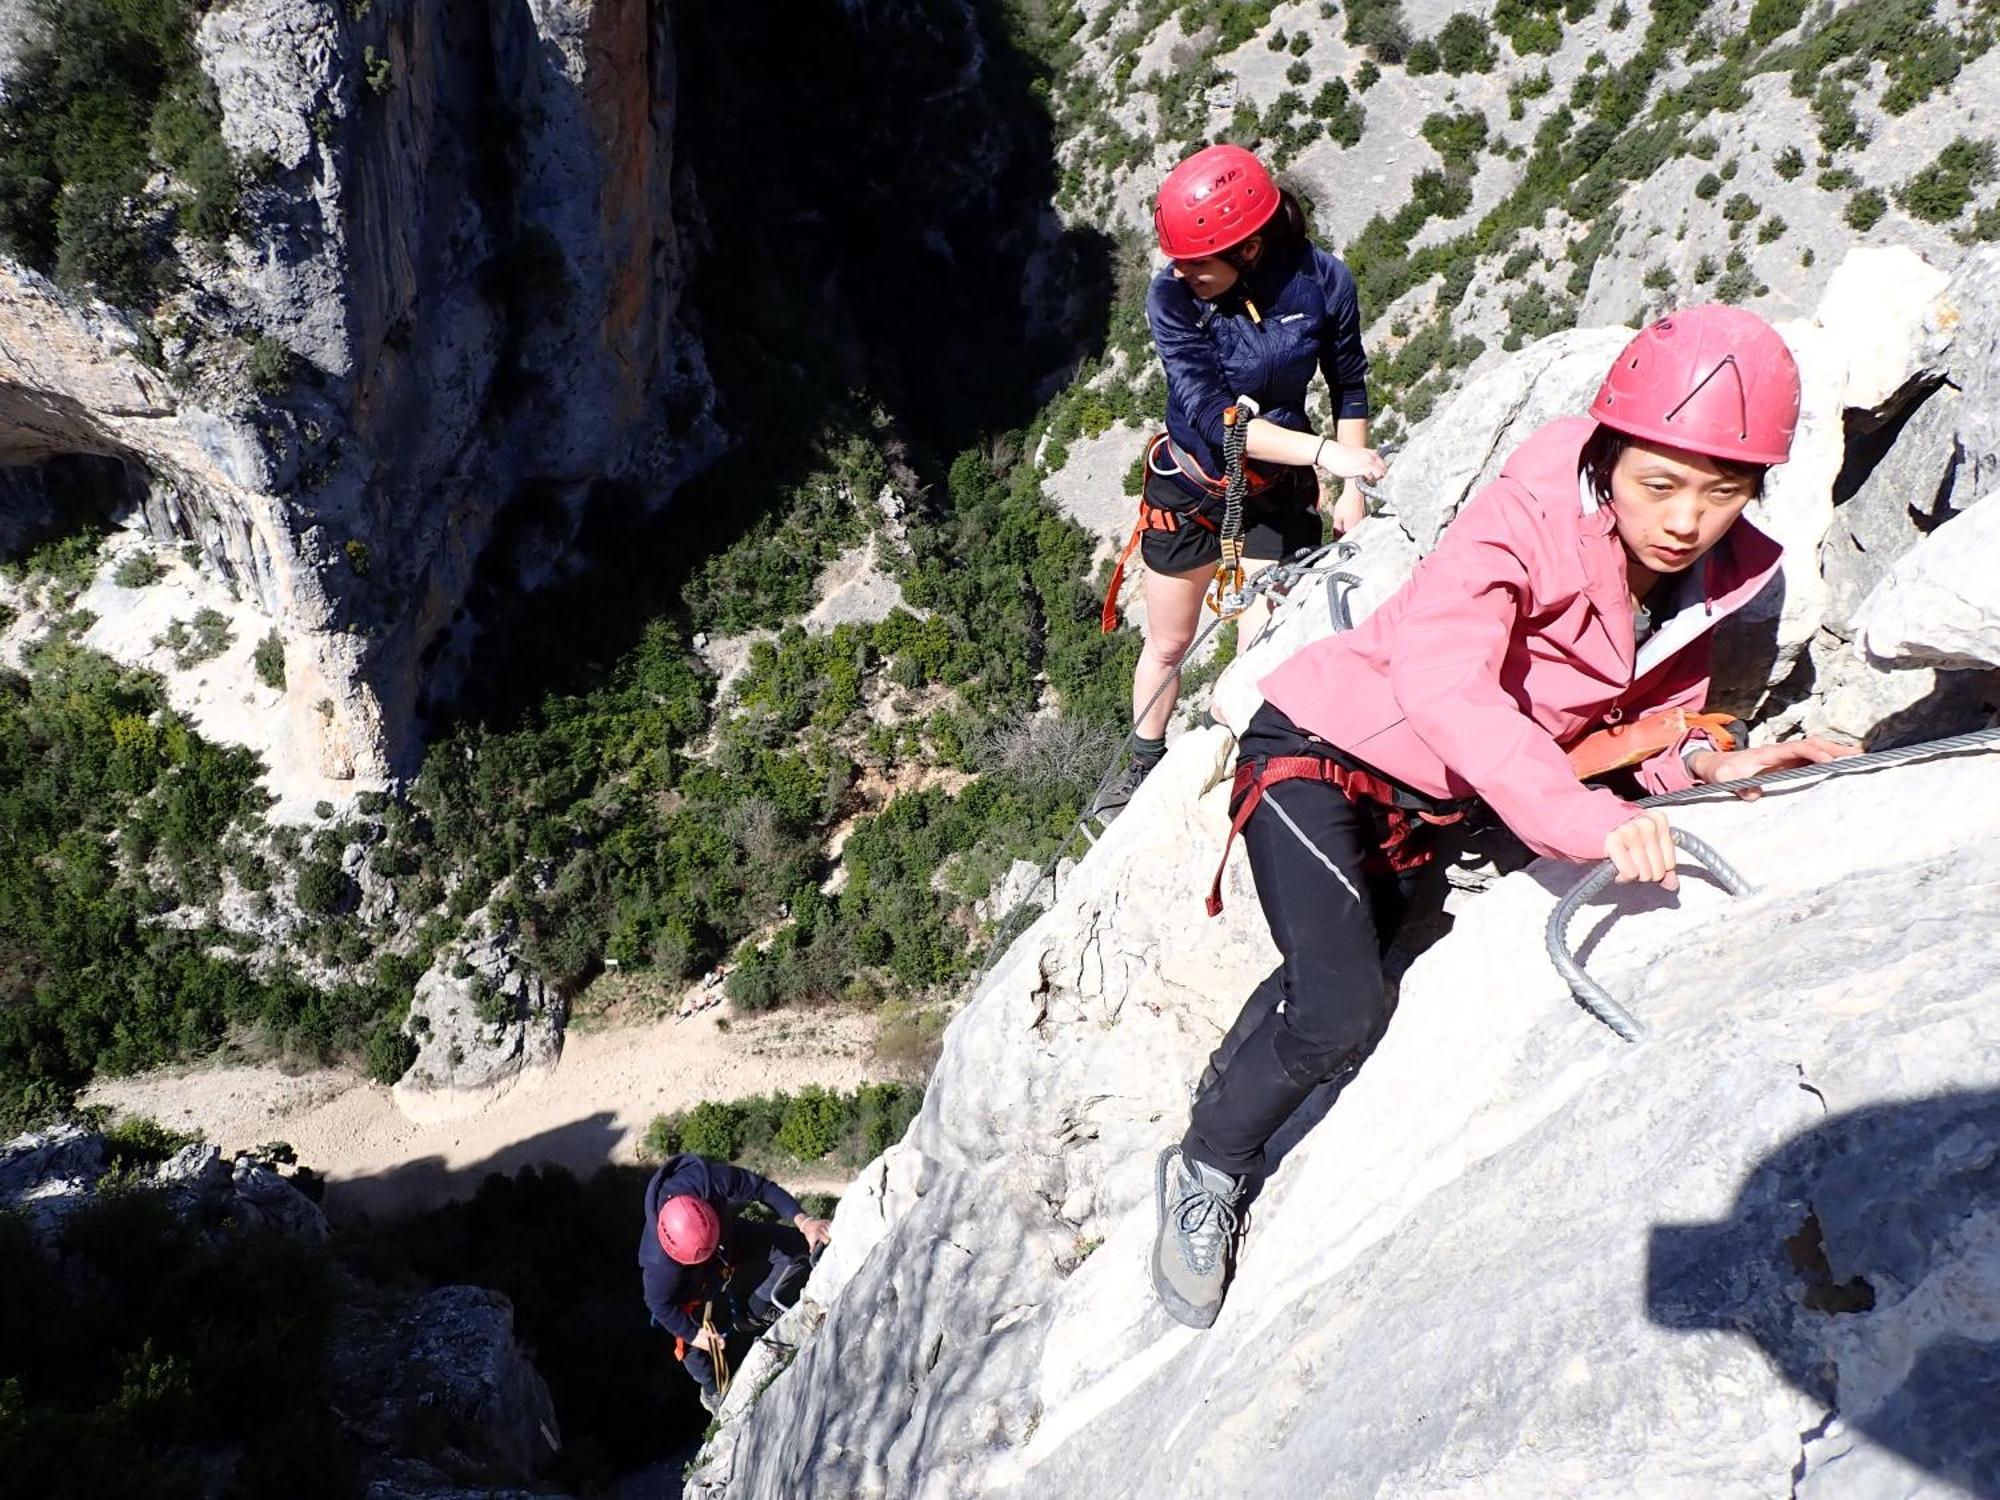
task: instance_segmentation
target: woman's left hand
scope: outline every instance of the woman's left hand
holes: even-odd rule
[[[1771,772],[1802,765],[1826,763],[1861,753],[1860,748],[1817,737],[1808,737],[1731,752],[1712,751],[1692,757],[1690,769],[1699,781],[1710,784],[1749,779]],[[1743,800],[1753,800],[1762,795],[1761,787],[1751,786],[1737,789],[1736,795]]]
[[[1322,514],[1330,521],[1335,538],[1343,537],[1361,523],[1368,515],[1368,501],[1357,483],[1350,481],[1339,490],[1337,497],[1333,494],[1330,486],[1322,481],[1319,505]]]

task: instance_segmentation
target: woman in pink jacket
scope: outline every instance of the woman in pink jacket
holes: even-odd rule
[[[1194,1327],[1215,1321],[1230,1272],[1244,1181],[1262,1169],[1264,1143],[1318,1084],[1360,1065],[1388,1020],[1380,958],[1404,911],[1412,873],[1428,858],[1426,819],[1444,821],[1482,800],[1536,853],[1578,861],[1613,860],[1620,880],[1675,886],[1675,853],[1666,816],[1579,781],[1565,750],[1597,729],[1704,702],[1712,627],[1759,593],[1778,568],[1779,547],[1740,516],[1773,465],[1786,461],[1801,399],[1797,366],[1780,336],[1754,313],[1712,304],[1664,318],[1634,337],[1606,376],[1586,418],[1561,419],[1535,432],[1458,516],[1403,588],[1356,630],[1306,646],[1259,684],[1266,700],[1241,737],[1235,807],[1260,901],[1283,961],[1252,996],[1199,1083],[1186,1136],[1159,1157],[1154,1283],[1169,1312]],[[1727,752],[1698,730],[1643,763],[1637,777],[1652,792],[1740,778],[1852,752],[1815,739]]]

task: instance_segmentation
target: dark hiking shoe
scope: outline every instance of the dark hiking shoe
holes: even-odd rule
[[[719,1415],[724,1399],[721,1393],[713,1386],[701,1386],[700,1391],[700,1398],[702,1406],[712,1415]]]
[[[1158,761],[1134,759],[1129,760],[1098,796],[1087,815],[1106,825],[1112,822],[1124,809]]]
[[[1156,1164],[1156,1199],[1158,1222],[1151,1269],[1156,1292],[1167,1311],[1181,1323],[1198,1328],[1209,1328],[1218,1316],[1231,1272],[1239,1226],[1238,1206],[1244,1193],[1242,1180],[1184,1156],[1177,1145],[1163,1149]]]

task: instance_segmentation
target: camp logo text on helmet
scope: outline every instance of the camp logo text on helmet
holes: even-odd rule
[[[1642,330],[1626,345],[1603,380],[1589,411],[1595,420],[1630,436],[1733,462],[1768,466],[1786,462],[1800,411],[1801,385],[1797,363],[1781,336],[1765,320],[1749,310],[1718,304],[1704,304],[1667,315]]]
[[[1172,260],[1195,260],[1220,254],[1256,234],[1277,213],[1282,195],[1268,172],[1253,154],[1238,146],[1219,144],[1202,149],[1176,166],[1161,185],[1155,203],[1155,226],[1160,250]]]

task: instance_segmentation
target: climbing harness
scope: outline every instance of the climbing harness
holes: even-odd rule
[[[1255,596],[1247,592],[1242,556],[1243,506],[1249,488],[1244,466],[1248,429],[1259,408],[1249,397],[1241,396],[1224,411],[1224,516],[1220,533],[1221,554],[1213,581],[1204,601],[1209,609],[1221,619],[1234,619],[1246,611]]]
[[[1804,780],[1851,774],[1955,753],[2000,748],[2000,725],[1985,729],[1827,762],[1788,768],[1765,776],[1701,785],[1643,799],[1636,805],[1647,808],[1687,803],[1715,794],[1730,794],[1752,786],[1762,789]],[[1585,973],[1567,945],[1567,930],[1577,910],[1615,879],[1615,866],[1607,859],[1560,901],[1548,920],[1545,942],[1552,962],[1584,1008],[1627,1041],[1638,1041],[1645,1035],[1643,1026]],[[1714,849],[1694,835],[1678,828],[1671,830],[1675,844],[1701,861],[1733,895],[1752,895],[1753,889]]]
[[[1242,550],[1243,502],[1282,481],[1287,470],[1250,463],[1245,456],[1248,423],[1259,411],[1254,400],[1241,397],[1225,411],[1225,477],[1215,477],[1165,431],[1149,441],[1143,462],[1148,477],[1185,480],[1211,500],[1223,500],[1226,518],[1220,524],[1198,507],[1181,510],[1158,506],[1141,496],[1137,520],[1114,565],[1100,613],[1101,633],[1111,634],[1119,627],[1118,604],[1125,572],[1148,531],[1176,532],[1186,526],[1195,526],[1221,537],[1224,556],[1208,601],[1214,610],[1222,592],[1219,581],[1234,558],[1234,590],[1241,598],[1238,615],[1250,600],[1242,594]]]
[[[1421,831],[1427,827],[1446,826],[1462,821],[1469,809],[1461,806],[1438,811],[1417,807],[1390,782],[1371,772],[1318,754],[1270,757],[1259,761],[1238,762],[1230,802],[1232,821],[1206,902],[1208,916],[1218,916],[1223,908],[1221,886],[1234,841],[1271,788],[1288,780],[1308,779],[1332,785],[1350,801],[1369,801],[1384,811],[1389,835],[1368,857],[1376,872],[1397,874],[1427,865],[1433,852]],[[1293,830],[1324,863],[1325,857],[1294,825]],[[1274,800],[1271,805],[1288,825],[1292,822]]]
[[[1616,879],[1616,867],[1607,859],[1561,900],[1551,914],[1546,928],[1546,943],[1551,960],[1581,1005],[1627,1042],[1641,1041],[1646,1031],[1639,1021],[1585,973],[1567,945],[1567,930],[1578,909]],[[1704,864],[1733,896],[1754,895],[1754,890],[1717,851],[1692,833],[1677,828],[1670,830],[1675,844]]]

